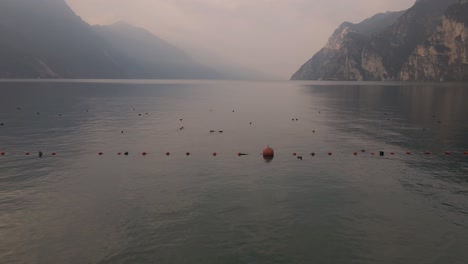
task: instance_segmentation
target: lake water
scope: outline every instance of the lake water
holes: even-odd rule
[[[347,263],[468,263],[468,154],[468,89],[467,85],[374,83],[161,81],[125,81],[13,82],[0,82],[0,152],[6,152],[0,159],[0,261],[4,263]],[[270,163],[259,154],[268,144],[275,149],[276,156]],[[237,152],[249,154],[238,158]]]

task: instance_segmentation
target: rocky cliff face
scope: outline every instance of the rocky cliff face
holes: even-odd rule
[[[467,45],[468,15],[467,0],[419,0],[411,9],[401,12],[381,14],[356,25],[348,23],[342,24],[331,37],[327,45],[305,64],[292,76],[293,80],[407,80],[439,81],[444,80],[466,80],[466,55]],[[360,30],[364,25],[368,25],[370,20],[374,26],[372,31],[366,31]]]
[[[399,75],[399,79],[406,81],[418,80],[427,81],[468,81],[468,3],[464,2],[453,6],[448,9],[443,18],[441,24],[428,39],[428,40],[418,46],[403,66]]]

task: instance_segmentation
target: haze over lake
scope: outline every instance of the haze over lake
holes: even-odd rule
[[[468,149],[468,90],[461,84],[437,84],[294,82],[163,81],[2,81],[0,85],[0,152],[6,152],[0,159],[0,259],[5,263],[466,263],[468,239],[468,155],[463,155]],[[275,149],[276,156],[269,164],[259,154],[268,144]],[[237,152],[249,154],[238,158]]]

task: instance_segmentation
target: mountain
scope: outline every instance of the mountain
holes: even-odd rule
[[[396,80],[415,81],[466,80],[467,73],[465,68],[467,43],[466,39],[468,24],[459,21],[468,17],[468,12],[465,8],[467,0],[419,0],[410,9],[400,12],[389,12],[377,15],[358,24],[344,23],[338,28],[330,38],[326,46],[316,54],[295,73],[291,79],[296,80]],[[454,30],[452,26],[458,27]],[[459,38],[457,34],[461,34]],[[457,43],[456,39],[460,39]],[[465,60],[461,57],[465,56]]]
[[[202,78],[203,79],[220,79],[222,75],[214,70],[195,62],[189,55],[167,42],[157,37],[148,31],[142,28],[135,27],[124,22],[119,22],[112,25],[106,26],[95,26],[93,30],[107,43],[110,48],[110,55],[117,63],[123,67],[127,78],[166,78],[173,79],[177,78],[192,79]]]
[[[146,30],[123,23],[118,23],[108,26],[98,26],[92,27],[77,16],[64,0],[0,0],[0,34],[2,38],[0,45],[0,78],[181,78],[216,79],[224,77],[215,71],[197,63],[181,50],[158,38]]]

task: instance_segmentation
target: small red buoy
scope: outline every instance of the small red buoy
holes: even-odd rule
[[[406,153],[407,155],[411,155],[412,154],[411,151],[407,151]]]
[[[5,152],[1,152],[0,154],[1,156],[5,156]]]
[[[217,156],[217,153],[215,152],[214,151],[212,155],[214,156]]]
[[[274,150],[270,147],[268,145],[268,147],[264,149],[262,155],[265,157],[274,157]]]
[[[119,151],[118,155],[120,156],[121,154]]]
[[[28,152],[26,152],[25,155],[28,156],[31,154]]]
[[[390,152],[391,155],[395,155],[395,152]]]
[[[449,151],[445,151],[446,156],[447,155],[451,155],[451,152]]]
[[[354,152],[354,156],[357,156],[359,154],[356,152]]]
[[[56,153],[55,152],[50,155],[55,156],[56,156]]]
[[[376,154],[373,152],[370,154],[373,156]]]
[[[465,150],[464,155],[468,155],[468,151],[466,151]]]
[[[142,156],[146,156],[148,154],[146,152],[142,152]]]
[[[332,152],[329,152],[328,155],[331,156],[332,156]]]
[[[430,151],[426,150],[425,153],[426,155],[430,155]]]
[[[99,156],[103,155],[103,152],[99,152],[98,155],[101,155]]]
[[[296,156],[298,154],[295,152],[291,155]]]
[[[190,154],[190,152],[186,152],[186,156],[189,156]]]
[[[170,156],[170,152],[166,152],[166,156]]]

